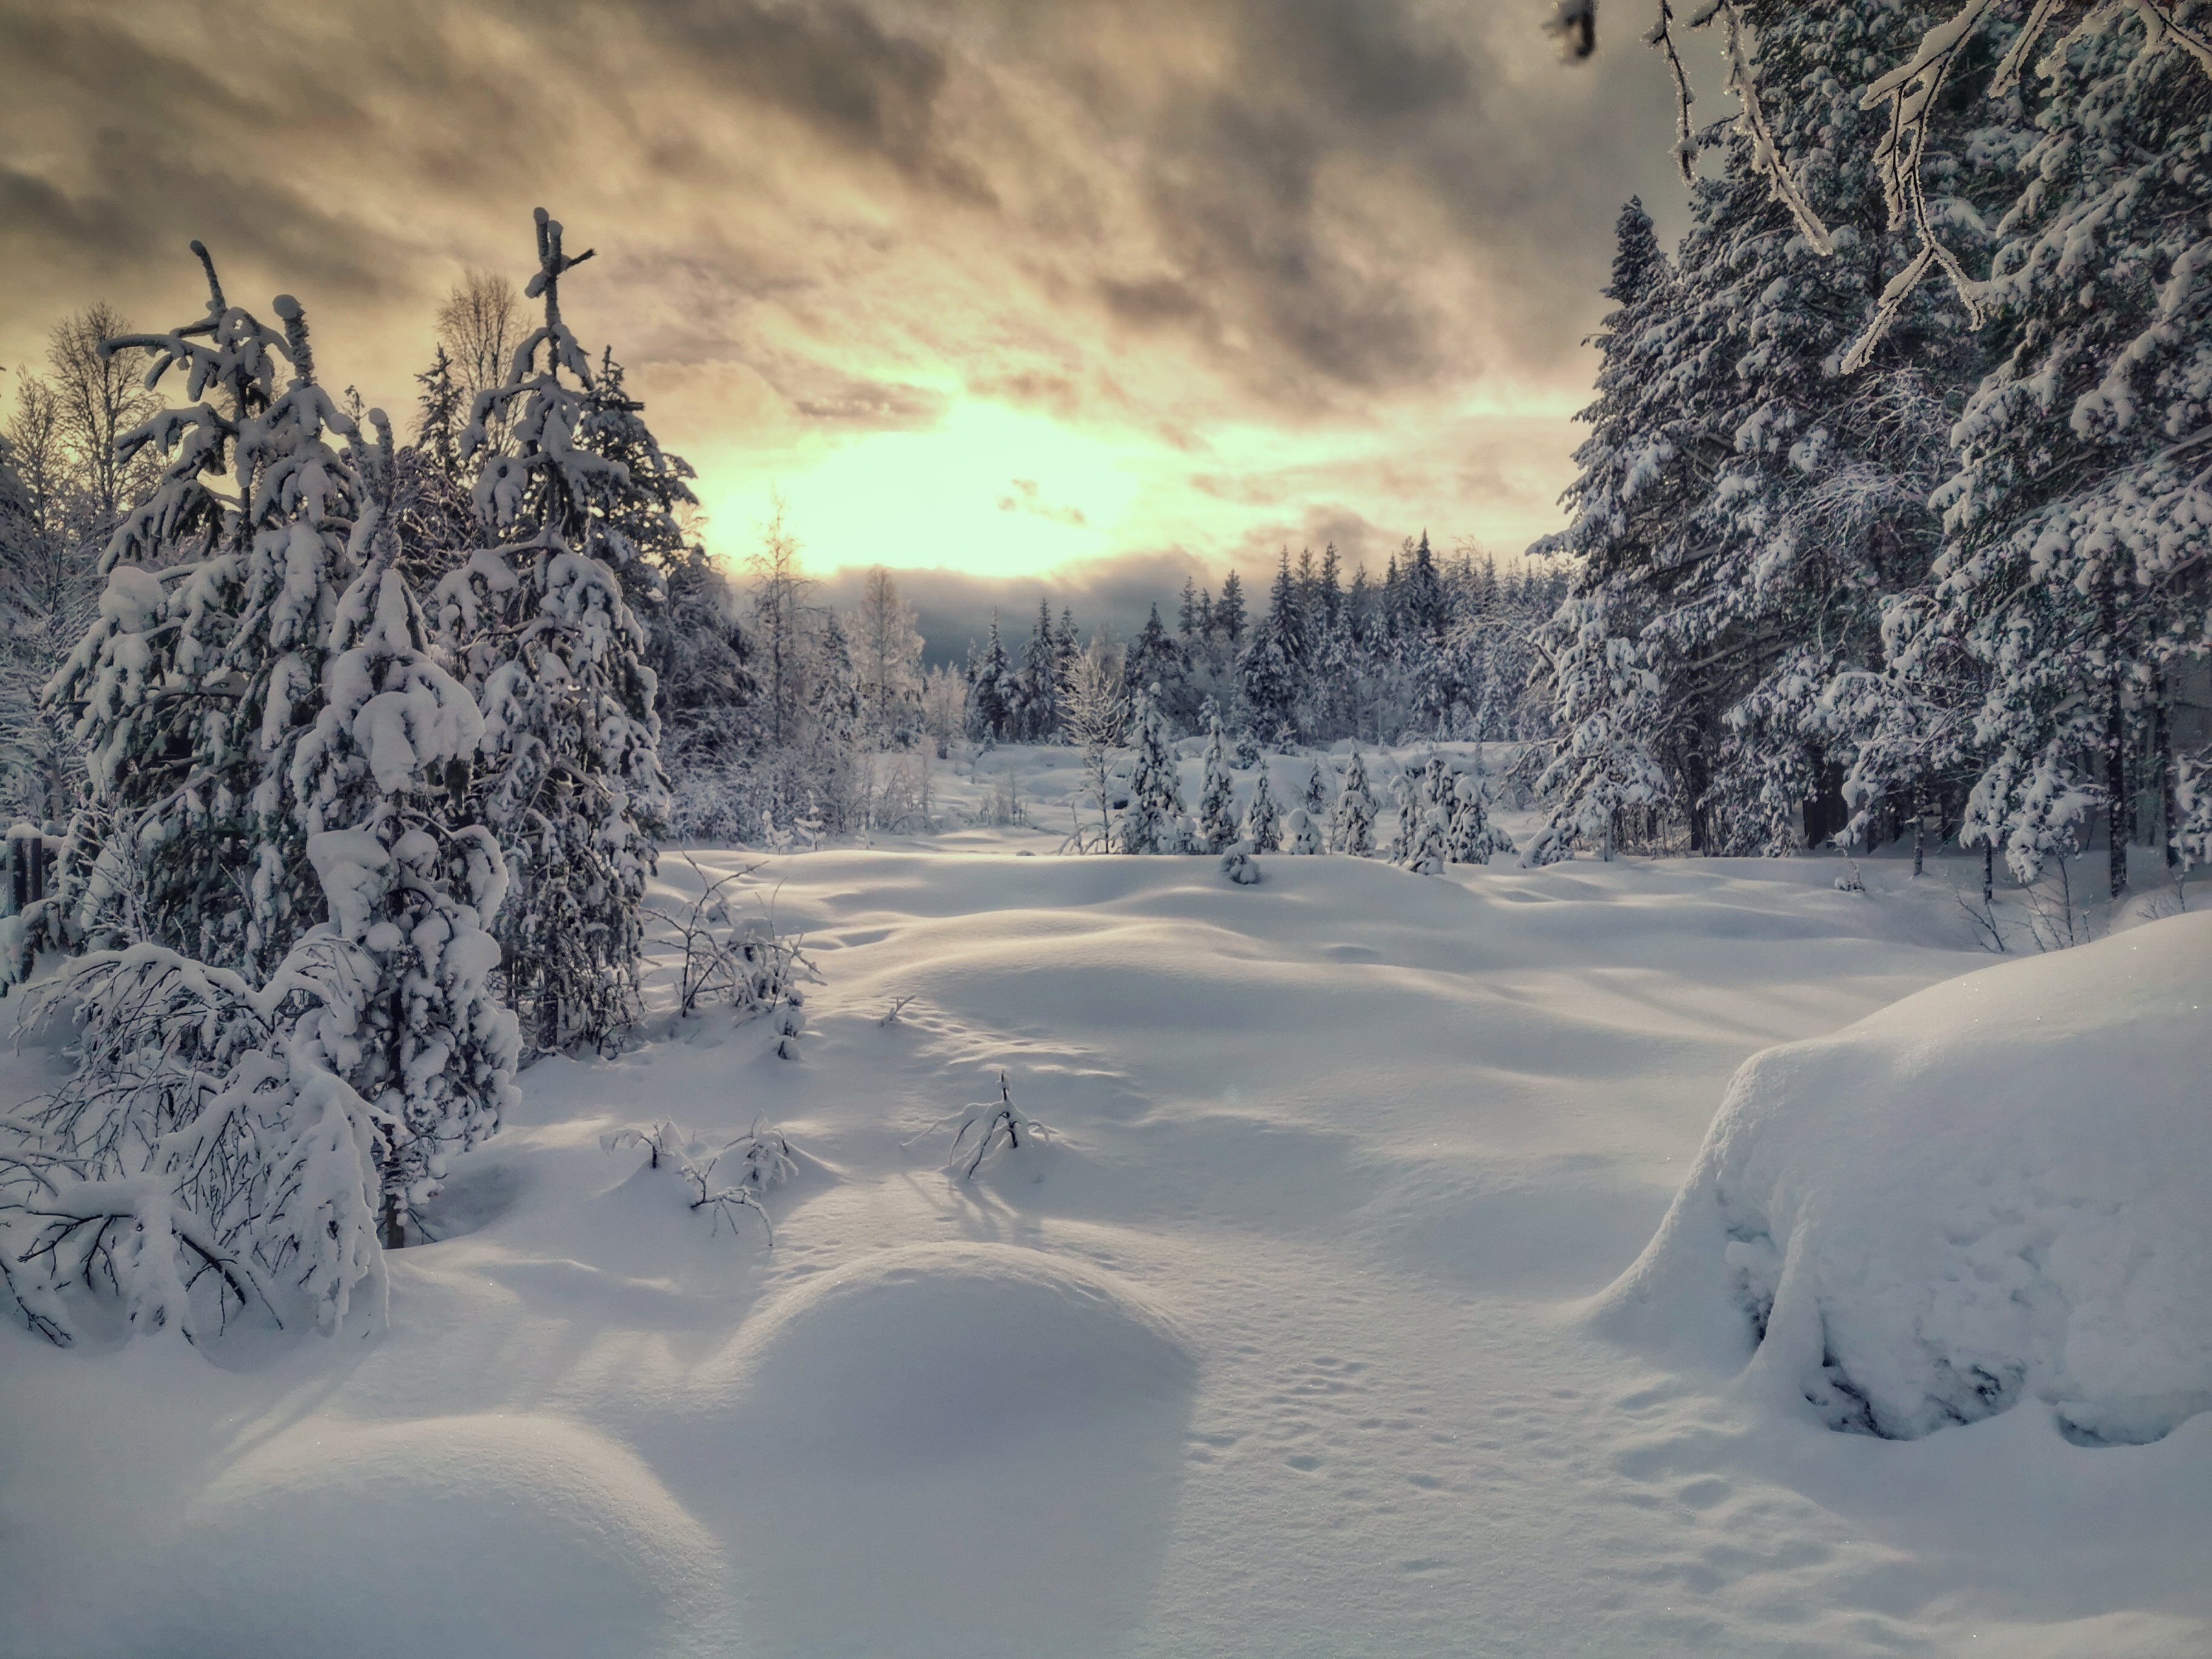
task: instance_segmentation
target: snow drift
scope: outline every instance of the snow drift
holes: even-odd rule
[[[1599,1303],[1599,1323],[1616,1334],[1741,1353],[1746,1327],[1755,1348],[1749,1376],[1811,1402],[1832,1427],[1906,1439],[1990,1416],[2033,1397],[2051,1403],[2069,1437],[2092,1443],[2153,1441],[2212,1403],[2212,1217],[2202,1198],[2212,1170],[2212,1115],[2205,1109],[2212,1036],[2202,1005],[2212,976],[2212,916],[2186,915],[2069,951],[2007,963],[1932,987],[1830,1036],[1765,1050],[1739,1070],[1694,1168],[1649,1248]]]

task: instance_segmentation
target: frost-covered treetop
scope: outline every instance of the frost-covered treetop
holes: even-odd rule
[[[512,526],[532,504],[538,508],[537,544],[563,548],[584,544],[588,481],[595,474],[627,478],[624,467],[575,446],[593,384],[589,357],[561,317],[558,290],[560,276],[593,257],[595,250],[568,257],[562,249],[562,226],[540,208],[534,210],[539,268],[526,287],[526,295],[544,301],[544,321],[517,346],[505,384],[477,393],[459,447],[464,461],[488,445],[488,422],[496,414],[520,449],[517,455],[495,457],[486,464],[475,487],[474,500],[480,516],[495,526]],[[537,502],[529,501],[532,473],[544,473]],[[579,385],[571,387],[561,379],[565,369]]]
[[[342,467],[320,440],[325,429],[352,436],[355,424],[316,382],[305,312],[290,295],[277,295],[271,304],[282,332],[227,301],[211,257],[200,241],[190,244],[206,275],[210,295],[203,318],[166,332],[125,336],[101,342],[103,356],[136,346],[153,359],[143,383],[151,392],[173,368],[183,371],[188,406],[165,410],[118,439],[118,456],[126,461],[149,446],[167,459],[155,489],[118,527],[101,558],[102,574],[124,563],[151,562],[198,538],[203,551],[211,549],[228,522],[240,537],[273,516],[307,509],[307,517],[349,516],[354,500]],[[207,480],[228,470],[234,480],[234,495],[220,495]],[[281,396],[276,392],[278,359],[291,366],[291,385]]]

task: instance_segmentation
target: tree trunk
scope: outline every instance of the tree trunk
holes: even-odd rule
[[[1994,836],[1984,845],[1982,880],[1982,896],[1985,908],[1992,903],[1994,892]]]
[[[2166,869],[2179,872],[2182,863],[2179,842],[2179,820],[2176,770],[2172,750],[2170,691],[2162,670],[2156,678],[2154,687],[2153,747],[2152,761],[2158,795],[2159,836]]]
[[[1917,880],[1923,874],[1926,805],[1924,787],[1916,786],[1913,802],[1913,876]]]
[[[2117,678],[2112,684],[2106,745],[2107,829],[2109,850],[2109,896],[2117,901],[2127,886],[2128,816],[2126,786],[2125,721]]]
[[[384,1248],[390,1249],[404,1249],[406,1242],[404,1223],[398,1194],[388,1192],[386,1195],[384,1222]]]

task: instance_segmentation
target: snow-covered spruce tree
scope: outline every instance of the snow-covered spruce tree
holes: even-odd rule
[[[968,731],[972,738],[992,743],[1013,737],[1013,671],[1002,640],[997,611],[993,609],[988,637],[980,653],[971,642],[969,675]]]
[[[1515,851],[1513,840],[1501,829],[1490,823],[1481,784],[1474,775],[1462,774],[1457,777],[1453,796],[1446,844],[1447,856],[1451,862],[1486,865],[1494,854]]]
[[[488,833],[442,822],[451,785],[482,732],[475,703],[426,653],[424,618],[399,569],[398,465],[381,413],[376,445],[355,445],[368,499],[345,552],[358,570],[318,634],[314,716],[291,744],[284,800],[331,918],[305,931],[263,986],[150,942],[87,956],[48,993],[45,1018],[73,1007],[81,1032],[76,1076],[0,1132],[0,1277],[34,1328],[66,1343],[111,1305],[130,1331],[169,1328],[204,1341],[242,1316],[335,1331],[362,1287],[380,1291],[376,1224],[398,1244],[404,1212],[433,1194],[447,1154],[489,1133],[513,1094],[515,1024],[489,991],[499,948],[482,926],[506,887],[501,858]],[[310,689],[289,687],[295,721]]]
[[[1133,738],[1128,805],[1118,821],[1113,845],[1115,852],[1136,854],[1173,854],[1187,851],[1188,828],[1175,757],[1167,736],[1164,718],[1150,689],[1136,696],[1132,719]]]
[[[1328,834],[1328,846],[1333,852],[1356,857],[1369,857],[1374,851],[1373,830],[1376,805],[1369,789],[1368,775],[1363,760],[1356,748],[1349,757],[1342,786],[1332,809]]]
[[[1937,495],[1948,538],[1933,574],[1934,612],[1900,649],[1895,672],[1911,686],[1940,685],[1951,671],[1942,653],[1962,648],[1988,676],[1973,720],[1981,766],[1966,810],[1962,842],[2000,846],[2017,877],[2034,880],[2049,854],[2073,843],[2085,807],[2103,806],[2112,895],[2124,888],[2132,788],[2125,761],[2131,746],[2152,749],[2152,815],[2172,811],[2171,743],[2136,744],[2130,726],[2154,723],[2166,682],[2212,650],[2212,469],[2205,465],[2212,410],[2212,247],[2203,234],[2205,135],[2212,118],[2212,59],[2142,10],[2107,6],[2053,46],[2040,66],[2042,100],[2035,143],[2019,161],[2019,200],[2002,221],[1985,297],[1996,363],[1956,426],[1957,470]]]
[[[1273,853],[1278,849],[1281,836],[1279,810],[1272,794],[1268,772],[1264,765],[1258,769],[1253,793],[1243,820],[1239,838],[1256,854]]]
[[[1560,720],[1562,751],[1600,719],[1641,747],[1667,781],[1650,803],[1686,821],[1693,849],[1780,851],[1841,826],[1840,781],[1851,747],[1820,710],[1820,690],[1835,674],[1881,665],[1880,599],[1919,580],[1936,549],[1939,527],[1925,501],[1938,477],[1956,386],[1978,371],[1978,347],[1958,295],[1928,284],[1907,296],[1863,373],[1840,371],[1885,308],[1885,291],[1918,258],[1911,226],[1890,224],[1880,156],[1887,116],[1859,106],[1873,69],[1909,56],[1923,32],[1951,9],[1944,0],[1901,0],[1879,6],[1805,7],[1749,0],[1736,8],[1741,62],[1765,112],[1731,134],[1721,175],[1697,186],[1692,224],[1669,273],[1636,205],[1624,216],[1599,388],[1582,475],[1567,495],[1576,521],[1553,545],[1583,556],[1571,605],[1549,639],[1557,657],[1598,613],[1636,648],[1652,684],[1611,710],[1586,676],[1576,688],[1577,717]],[[1990,120],[1920,158],[1938,217],[1968,228],[1996,202],[2016,129],[2011,110],[1995,109]],[[1554,787],[1572,787],[1581,770],[1555,771]]]
[[[147,385],[180,368],[194,404],[163,411],[121,441],[133,454],[150,446],[166,459],[156,489],[119,526],[101,559],[108,580],[96,622],[46,691],[49,704],[70,710],[89,761],[92,809],[78,817],[48,927],[52,942],[142,936],[260,980],[323,912],[289,790],[291,750],[316,709],[327,627],[349,571],[345,544],[359,505],[357,478],[324,437],[354,428],[316,381],[304,313],[289,295],[273,301],[282,334],[227,301],[205,248],[195,242],[211,292],[204,319],[166,334],[125,337],[103,349],[143,349],[154,361]],[[290,365],[289,386],[276,390],[277,362]]]
[[[1444,807],[1448,812],[1454,798],[1452,777],[1448,763],[1441,755],[1432,755],[1420,775],[1421,799],[1425,805]]]
[[[1318,757],[1311,764],[1297,805],[1304,811],[1311,821],[1318,824],[1324,821],[1328,805],[1328,788],[1323,763]]]
[[[560,314],[559,278],[590,256],[564,253],[561,224],[536,211],[538,270],[526,291],[544,302],[544,323],[518,346],[506,382],[476,396],[463,453],[485,447],[489,423],[507,425],[513,452],[490,455],[475,486],[475,501],[486,526],[511,538],[480,550],[438,587],[439,629],[482,709],[485,724],[471,799],[479,819],[500,842],[515,890],[496,923],[511,995],[531,1010],[537,1040],[548,1046],[605,1041],[635,1016],[642,895],[655,860],[650,834],[665,815],[667,796],[657,750],[656,676],[645,659],[647,641],[615,572],[595,551],[622,558],[635,550],[628,532],[605,517],[628,469],[577,446],[595,386],[588,359]]]
[[[424,611],[399,568],[398,476],[390,430],[380,411],[370,412],[376,441],[358,445],[371,498],[353,538],[359,574],[343,594],[328,635],[319,714],[298,744],[292,778],[309,860],[327,897],[331,920],[299,940],[279,974],[313,986],[317,1006],[300,1027],[376,1113],[386,1243],[404,1243],[404,1219],[435,1194],[448,1155],[489,1137],[516,1096],[517,1023],[490,988],[501,951],[489,928],[508,891],[507,871],[496,840],[484,827],[453,821],[484,726],[474,700],[433,658]]]
[[[1326,850],[1321,827],[1303,807],[1291,809],[1285,819],[1282,843],[1284,852],[1296,855],[1319,855]]]
[[[1413,872],[1425,874],[1440,873],[1448,860],[1449,842],[1449,821],[1444,807],[1420,798],[1414,801],[1414,820],[1405,866]]]
[[[1395,812],[1391,837],[1385,857],[1393,864],[1403,866],[1409,862],[1417,838],[1417,830],[1425,806],[1418,775],[1409,770],[1401,770],[1392,781],[1392,796]]]
[[[1640,647],[1610,625],[1610,595],[1601,591],[1569,598],[1551,627],[1559,643],[1551,665],[1559,736],[1535,782],[1538,793],[1554,803],[1547,821],[1521,854],[1524,866],[1537,866],[1569,859],[1578,840],[1611,858],[1618,816],[1625,806],[1652,805],[1667,798],[1671,784],[1641,734],[1658,727],[1659,682],[1644,665]]]
[[[1234,801],[1234,787],[1224,745],[1224,734],[1221,721],[1217,718],[1212,723],[1209,741],[1205,751],[1199,813],[1199,852],[1209,854],[1219,854],[1237,839],[1237,823]]]

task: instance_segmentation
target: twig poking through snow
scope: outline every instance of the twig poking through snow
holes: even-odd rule
[[[962,1173],[963,1179],[973,1178],[995,1152],[1017,1152],[1028,1144],[1046,1142],[1051,1137],[1049,1128],[1030,1117],[1012,1102],[1006,1073],[999,1073],[1000,1101],[974,1103],[938,1121],[921,1133],[929,1134],[959,1119],[953,1145],[955,1164],[971,1131],[976,1131],[975,1149]],[[904,1144],[911,1146],[920,1134]]]
[[[664,1120],[648,1130],[631,1127],[601,1135],[601,1147],[608,1152],[635,1145],[649,1150],[648,1168],[659,1168],[665,1159],[692,1193],[690,1208],[711,1211],[715,1235],[726,1218],[735,1237],[739,1212],[748,1208],[760,1217],[770,1249],[774,1242],[772,1222],[757,1196],[789,1178],[797,1170],[787,1139],[778,1130],[763,1128],[757,1121],[749,1133],[727,1144],[720,1152],[702,1159],[692,1152],[694,1139],[673,1121]],[[712,1176],[722,1161],[734,1154],[740,1168],[736,1186],[714,1187]]]

